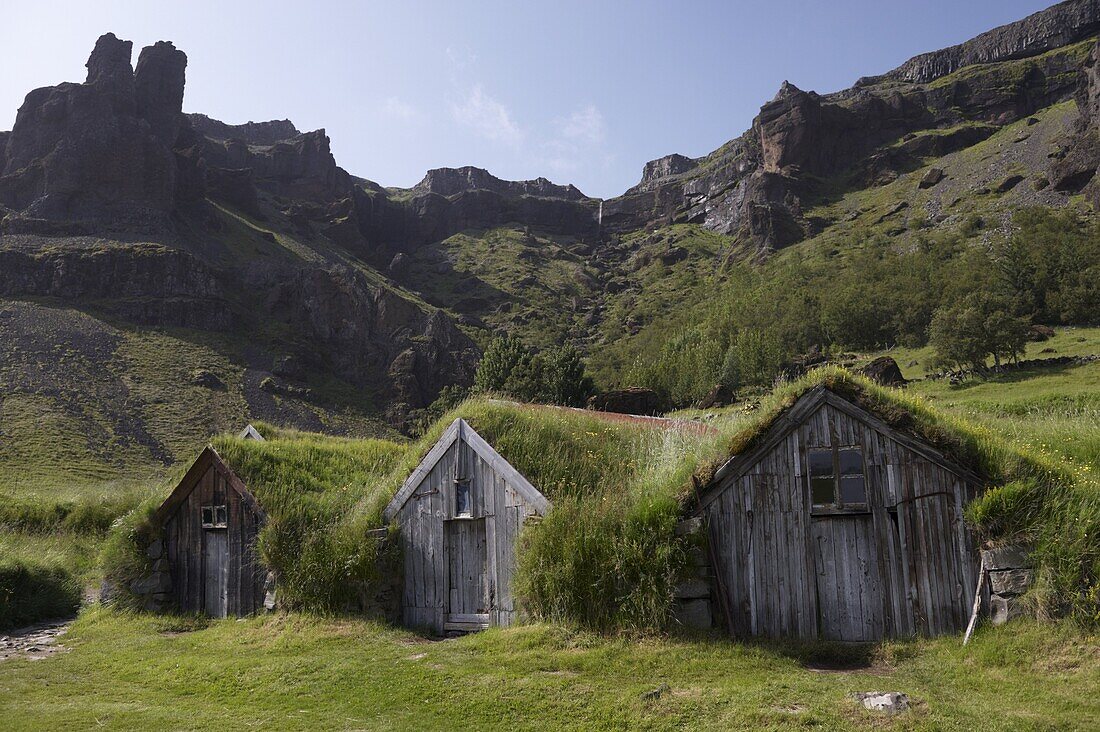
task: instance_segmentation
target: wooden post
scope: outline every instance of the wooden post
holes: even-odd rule
[[[975,628],[980,607],[981,601],[981,590],[985,574],[985,560],[983,555],[982,557],[979,569],[974,600],[972,609],[972,613],[964,637],[963,646],[967,645]]]

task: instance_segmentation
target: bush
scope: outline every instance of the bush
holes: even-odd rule
[[[23,559],[0,558],[0,631],[45,620],[69,617],[76,613],[81,601],[81,586],[79,580],[72,571],[58,564],[52,563],[37,564]]]
[[[541,618],[583,626],[605,632],[613,630],[655,631],[667,627],[673,605],[675,584],[684,566],[686,554],[683,540],[673,534],[680,508],[671,497],[640,506],[625,507],[619,502],[594,496],[559,500],[535,530],[522,532],[521,558],[514,588],[524,611]]]
[[[485,393],[501,393],[523,401],[575,406],[582,406],[594,390],[593,380],[586,374],[582,355],[571,345],[539,351],[528,348],[516,339],[507,336],[495,340],[486,351],[475,374],[474,391]]]

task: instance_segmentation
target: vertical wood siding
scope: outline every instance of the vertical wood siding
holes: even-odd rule
[[[255,542],[261,523],[256,514],[231,485],[222,467],[214,461],[199,477],[190,492],[164,523],[164,532],[176,606],[183,612],[200,612],[217,616],[245,616],[262,608],[266,571],[257,560]],[[227,527],[223,529],[206,529],[202,527],[201,508],[206,505],[227,505]]]
[[[437,461],[394,517],[400,527],[404,556],[403,618],[406,625],[429,628],[441,633],[449,615],[485,614],[492,625],[508,625],[515,619],[515,609],[511,588],[516,566],[515,546],[523,522],[536,511],[497,470],[460,437]],[[455,469],[470,480],[470,517],[455,517]]]
[[[857,641],[958,632],[965,626],[969,606],[966,587],[973,587],[976,568],[970,538],[961,512],[974,489],[953,472],[897,442],[880,429],[825,403],[741,474],[728,477],[718,487],[718,496],[705,507],[709,534],[728,598],[734,632],[742,636],[817,638]],[[859,445],[862,449],[868,506],[866,512],[840,515],[812,515],[806,468],[806,448],[833,445]]]

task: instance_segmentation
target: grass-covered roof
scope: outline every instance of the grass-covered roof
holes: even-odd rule
[[[605,628],[658,627],[667,621],[676,580],[687,551],[674,529],[697,491],[729,457],[750,449],[800,396],[817,387],[826,387],[895,428],[924,441],[987,479],[989,489],[967,512],[985,540],[1022,539],[1033,542],[1045,559],[1046,587],[1085,598],[1097,592],[1100,569],[1100,488],[1052,459],[1013,448],[990,430],[938,412],[916,395],[878,385],[838,367],[825,367],[774,390],[759,402],[705,415],[710,429],[685,429],[677,422],[618,420],[580,410],[550,408],[485,399],[470,399],[439,419],[416,441],[336,438],[257,425],[267,441],[218,436],[212,444],[262,504],[270,517],[259,542],[266,562],[280,571],[287,597],[303,607],[346,607],[351,587],[369,581],[378,559],[368,531],[381,526],[383,508],[451,423],[460,416],[551,501],[554,510],[521,537],[516,593],[534,614]]]

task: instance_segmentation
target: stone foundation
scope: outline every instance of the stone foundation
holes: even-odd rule
[[[1001,625],[1013,618],[1024,614],[1026,610],[1021,598],[1031,586],[1034,576],[1028,548],[1020,546],[1006,546],[982,551],[982,559],[988,580],[990,620],[995,625]]]
[[[681,522],[677,528],[677,534],[689,537],[692,541],[687,564],[681,578],[674,591],[675,595],[674,622],[683,627],[698,629],[711,629],[715,622],[712,600],[713,572],[705,545],[705,536],[701,520],[696,518]]]

